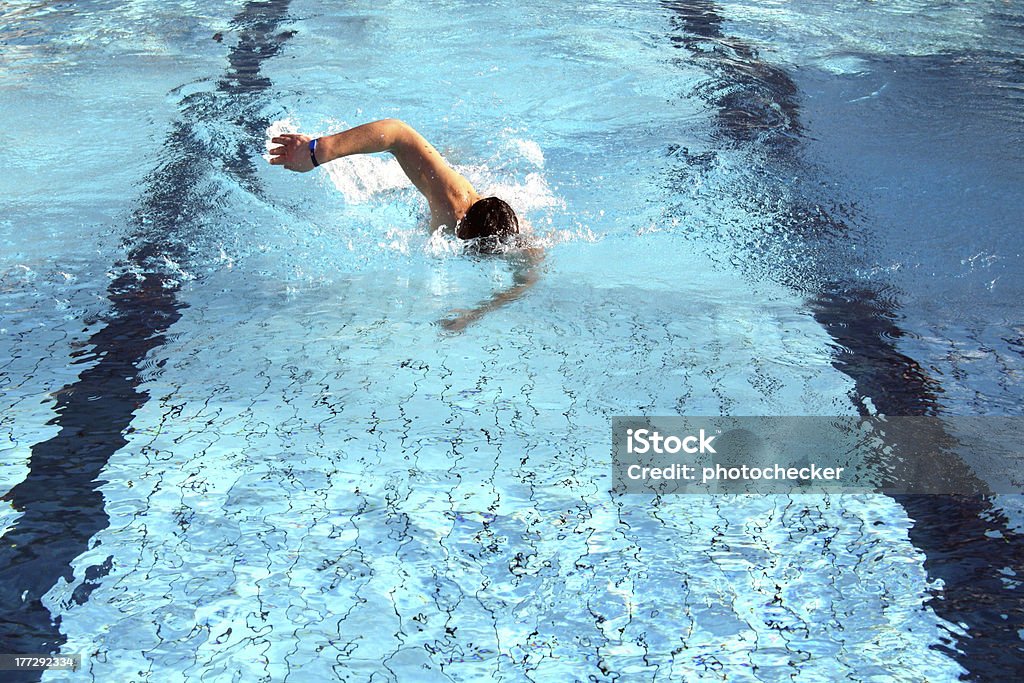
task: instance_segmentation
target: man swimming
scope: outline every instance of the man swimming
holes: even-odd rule
[[[397,119],[386,119],[369,123],[332,135],[316,138],[300,134],[286,133],[272,138],[271,142],[280,146],[269,149],[270,163],[297,172],[307,172],[329,161],[350,155],[384,152],[393,154],[408,178],[426,199],[431,213],[431,229],[454,226],[456,237],[473,241],[477,251],[484,253],[507,253],[513,265],[513,286],[495,295],[472,310],[459,312],[460,316],[441,322],[447,330],[458,331],[487,312],[518,298],[537,281],[536,266],[540,259],[539,249],[522,249],[518,219],[510,205],[496,197],[481,198],[468,180],[449,166],[433,146],[411,126]]]

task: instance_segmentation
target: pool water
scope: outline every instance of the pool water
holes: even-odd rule
[[[8,171],[0,176],[0,429],[1,653],[82,653],[82,672],[46,671],[41,680],[661,681],[676,680],[1005,680],[1022,659],[1024,523],[1019,497],[755,496],[647,496],[611,494],[610,425],[612,415],[1014,415],[1020,410],[1024,351],[1021,299],[1024,10],[1015,3],[648,2],[644,3],[326,3],[271,0],[246,2],[6,3],[0,10],[0,78]],[[452,335],[438,323],[512,282],[504,262],[465,255],[456,239],[427,232],[425,205],[390,158],[353,157],[298,176],[265,163],[266,138],[285,129],[321,134],[383,117],[400,117],[420,130],[482,192],[506,196],[546,251],[540,282],[525,296]]]

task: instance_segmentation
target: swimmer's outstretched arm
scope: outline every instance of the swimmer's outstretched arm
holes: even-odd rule
[[[440,321],[442,327],[451,332],[460,332],[487,313],[499,308],[522,297],[539,279],[539,266],[544,257],[543,251],[538,248],[532,248],[508,255],[513,269],[513,284],[506,289],[496,293],[490,298],[471,310],[461,311],[458,316]]]
[[[410,180],[427,199],[432,208],[454,193],[475,193],[468,181],[448,165],[434,147],[408,124],[396,119],[385,119],[361,125],[343,132],[318,138],[315,147],[315,157],[318,165],[343,157],[358,154],[388,152],[393,154]],[[309,142],[314,138],[306,135],[287,133],[273,138],[271,142],[280,146],[268,150],[271,156],[270,163],[296,172],[307,172],[314,168]]]

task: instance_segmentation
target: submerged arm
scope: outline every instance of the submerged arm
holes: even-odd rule
[[[484,315],[522,297],[539,279],[539,265],[543,258],[543,252],[539,249],[529,249],[509,257],[513,268],[513,284],[504,290],[497,292],[488,299],[472,309],[465,311],[461,311],[457,317],[442,320],[441,325],[450,332],[460,332],[471,323],[479,319]]]

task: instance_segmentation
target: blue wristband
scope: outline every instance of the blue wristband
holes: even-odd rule
[[[315,151],[316,147],[317,139],[312,139],[309,143],[310,158],[314,167],[318,167],[320,165],[316,158]]]

